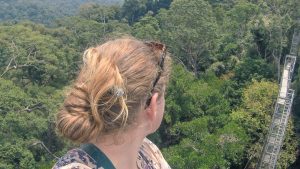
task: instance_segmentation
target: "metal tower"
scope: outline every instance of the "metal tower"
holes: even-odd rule
[[[291,109],[294,96],[294,90],[290,89],[291,82],[297,55],[298,49],[300,42],[300,29],[296,28],[293,37],[290,51],[290,55],[286,56],[285,62],[280,85],[280,89],[276,103],[274,112],[266,141],[263,150],[257,169],[274,169],[276,166],[276,164],[279,154],[281,148],[284,140],[285,131],[288,123],[288,119],[291,112]]]

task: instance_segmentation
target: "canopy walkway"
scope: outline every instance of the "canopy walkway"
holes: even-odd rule
[[[292,105],[294,96],[294,90],[290,89],[290,86],[295,65],[300,42],[300,31],[299,27],[295,29],[293,36],[290,50],[290,54],[286,56],[284,67],[282,74],[279,93],[276,103],[274,112],[266,141],[263,150],[257,169],[273,169],[276,167],[276,163],[279,155],[280,150],[283,144],[285,133],[288,123],[288,119],[291,112]]]

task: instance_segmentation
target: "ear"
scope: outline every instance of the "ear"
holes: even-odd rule
[[[147,114],[148,119],[152,122],[153,121],[155,121],[157,114],[157,107],[158,93],[154,93],[151,98],[151,101],[149,106],[148,107],[146,112]]]

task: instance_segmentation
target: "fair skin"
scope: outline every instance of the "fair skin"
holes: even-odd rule
[[[154,93],[151,100],[150,105],[145,109],[138,113],[137,122],[137,126],[133,126],[129,129],[125,131],[117,137],[122,139],[119,144],[115,144],[110,140],[117,139],[113,135],[109,135],[104,138],[91,140],[91,142],[104,152],[104,153],[112,162],[116,169],[137,169],[136,160],[138,156],[138,152],[142,144],[145,137],[150,134],[156,131],[160,125],[163,116],[164,108],[165,103],[164,96],[158,97],[158,93]]]

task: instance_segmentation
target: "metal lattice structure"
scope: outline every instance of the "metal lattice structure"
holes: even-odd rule
[[[262,169],[275,169],[277,160],[278,159],[280,150],[283,144],[285,133],[288,123],[289,116],[291,112],[291,109],[294,96],[294,90],[290,89],[290,86],[295,65],[300,42],[300,29],[295,29],[293,36],[290,53],[291,54],[286,56],[285,62],[280,85],[280,89],[276,103],[274,112],[266,141],[263,150],[259,163],[257,168]]]
[[[277,160],[284,138],[286,127],[288,123],[288,120],[291,110],[292,103],[294,95],[294,90],[289,89],[291,82],[291,76],[293,73],[293,68],[296,60],[295,56],[288,55],[286,58],[286,63],[285,65],[281,82],[281,86],[280,90],[275,107],[274,113],[272,119],[271,125],[269,129],[268,135],[263,151],[258,168],[265,169],[274,169],[276,165]]]

